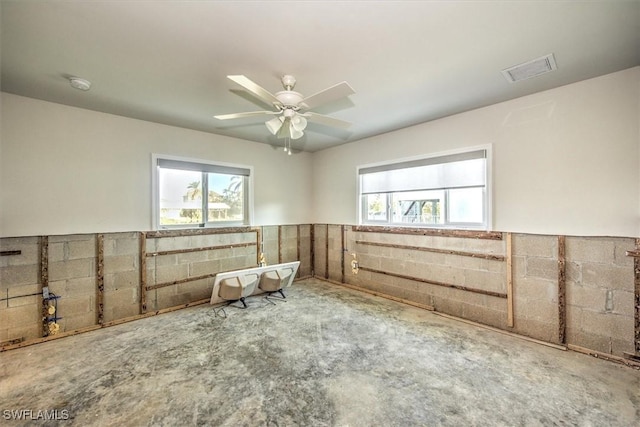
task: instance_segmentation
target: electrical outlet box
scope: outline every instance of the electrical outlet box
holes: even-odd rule
[[[45,299],[49,299],[49,290],[48,286],[44,286],[42,290],[44,300]]]

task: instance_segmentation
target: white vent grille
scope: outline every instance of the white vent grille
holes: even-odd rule
[[[557,66],[553,54],[549,54],[542,57],[502,70],[502,73],[506,80],[512,83],[541,75],[557,69]]]

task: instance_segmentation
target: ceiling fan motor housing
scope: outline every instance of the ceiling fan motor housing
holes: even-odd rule
[[[275,94],[276,97],[284,107],[292,108],[297,109],[299,108],[299,104],[304,100],[303,96],[299,93],[294,91],[286,90],[284,91],[280,91]]]

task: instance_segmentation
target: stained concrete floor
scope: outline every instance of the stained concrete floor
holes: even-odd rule
[[[577,353],[562,351],[452,320],[423,310],[309,279],[289,288],[287,301],[271,305],[261,297],[252,297],[247,310],[226,308],[227,318],[218,317],[213,307],[204,305],[0,354],[0,416],[7,425],[57,425],[42,421],[6,422],[7,410],[31,410],[34,417],[40,410],[68,410],[69,419],[58,425],[98,426],[183,426],[188,425],[243,426],[633,426],[640,420],[640,371]]]

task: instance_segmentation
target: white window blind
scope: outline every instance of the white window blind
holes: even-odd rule
[[[469,152],[378,166],[363,168],[358,171],[361,177],[361,194],[371,194],[404,191],[432,190],[452,188],[460,188],[484,186],[486,182],[486,149]]]
[[[201,163],[193,162],[158,158],[158,166],[162,168],[182,170],[203,172],[225,174],[232,175],[249,176],[251,171],[247,168]]]

